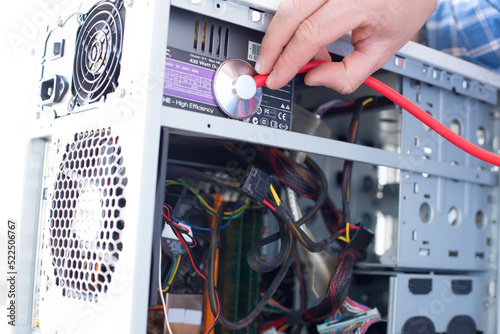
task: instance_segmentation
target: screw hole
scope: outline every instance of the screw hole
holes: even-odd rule
[[[450,125],[450,130],[454,132],[455,134],[460,135],[461,135],[461,127],[459,121],[455,119],[455,120],[452,121]]]
[[[485,144],[486,140],[486,131],[484,127],[482,126],[481,126],[476,130],[476,134],[477,142],[480,146],[483,146]]]
[[[486,224],[486,217],[483,212],[484,211],[480,210],[476,212],[475,218],[475,222],[476,226],[478,229],[482,229]]]
[[[419,210],[419,214],[420,218],[423,223],[427,223],[430,221],[432,212],[430,205],[428,203],[424,202],[425,203],[422,203]]]
[[[430,127],[429,128],[426,124],[422,123],[422,125],[425,131],[427,131],[427,132],[431,130]],[[426,112],[431,116],[433,116],[431,112],[427,111]]]
[[[452,226],[458,226],[460,222],[460,214],[457,208],[455,207],[451,207],[448,213],[448,216],[447,216],[449,224]]]

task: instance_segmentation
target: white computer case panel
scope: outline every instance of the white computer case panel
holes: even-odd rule
[[[39,84],[34,93],[33,116],[30,128],[30,144],[27,165],[38,163],[38,168],[28,168],[27,175],[37,170],[39,185],[26,185],[25,192],[36,190],[39,195],[26,195],[23,207],[34,205],[41,208],[39,215],[23,214],[22,229],[39,231],[38,237],[25,233],[27,237],[21,240],[21,251],[26,260],[19,270],[24,274],[18,284],[26,293],[19,298],[19,303],[27,307],[14,332],[27,333],[33,329],[49,333],[100,332],[141,332],[146,324],[151,258],[152,227],[155,193],[146,189],[155,189],[160,133],[158,125],[161,95],[162,64],[168,24],[162,18],[168,16],[169,2],[88,1],[71,5],[40,35],[37,56],[39,63],[35,77]],[[36,198],[40,199],[41,205],[30,202]],[[43,155],[43,167],[36,160]]]

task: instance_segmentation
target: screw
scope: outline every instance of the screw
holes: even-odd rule
[[[119,88],[118,95],[121,99],[122,98],[125,96],[126,92],[124,88],[121,88],[120,90]]]
[[[81,14],[78,14],[77,18],[81,25],[85,20],[84,14],[80,13]]]
[[[262,18],[262,13],[261,13],[257,11],[253,10],[250,15],[251,21],[256,22],[260,22]]]
[[[75,106],[75,100],[71,100],[68,105],[68,109],[70,112],[73,111],[73,110]]]

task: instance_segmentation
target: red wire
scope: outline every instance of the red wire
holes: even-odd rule
[[[268,324],[260,326],[259,325],[259,330],[264,330],[272,328],[277,328],[283,324],[286,320],[285,316],[281,317]]]
[[[186,228],[178,224],[177,222],[173,221],[170,223],[174,225],[177,227],[182,230],[186,233],[189,233],[190,232],[189,229]]]
[[[263,204],[264,204],[269,207],[272,211],[274,211],[277,209],[275,208],[265,199],[264,198]]]
[[[180,232],[177,229],[173,228],[172,229],[181,243],[186,249],[193,267],[200,276],[208,283],[206,276],[201,273],[195,264],[193,257],[189,248],[194,248],[197,244],[196,239],[192,238],[194,243],[192,246],[188,246],[184,238],[182,237]],[[217,314],[212,323],[208,329],[204,334],[209,334],[213,329],[220,316],[221,310],[219,298],[217,290],[216,291]],[[170,217],[170,210],[167,205],[163,205],[163,208],[167,210],[168,214],[167,216],[163,211],[163,216],[169,221],[178,228],[182,229],[188,233],[190,231],[184,227],[173,221]]]
[[[189,234],[189,230],[186,228],[180,225],[174,221],[170,219],[169,218],[164,212],[163,214],[164,218],[166,218],[170,222],[166,224],[173,225],[174,225],[178,228],[184,231],[183,235],[184,234],[188,234],[188,235],[192,241],[193,244],[188,247],[192,248],[196,247],[197,243],[196,239],[190,236]],[[176,229],[171,226],[172,229],[175,233]],[[183,240],[185,239],[181,236],[181,237]]]
[[[207,277],[200,272],[195,263],[190,250],[184,239],[180,236],[180,232],[174,229],[174,233],[176,234],[180,241],[186,249],[192,265],[193,267],[200,276],[207,282],[208,282]],[[216,289],[215,296],[216,294],[217,308],[217,314],[212,323],[208,329],[204,334],[209,334],[213,329],[220,316],[221,310],[219,298],[217,290]]]
[[[170,222],[172,221],[170,217],[163,212],[164,213],[162,213],[164,218]]]
[[[178,228],[184,231],[183,235],[184,234],[189,234],[190,230],[185,227],[180,225],[176,222],[171,219],[170,217],[171,213],[169,207],[165,205],[163,205],[163,208],[167,210],[168,214],[168,215],[163,212],[162,211],[163,216],[169,223],[174,225]],[[192,248],[196,247],[197,243],[196,239],[190,236],[191,239],[193,243],[191,246],[188,247]],[[175,229],[173,227],[173,229],[175,233]],[[181,237],[182,239],[184,238],[182,237]]]
[[[350,225],[350,228],[356,230],[360,229],[359,228],[358,226],[354,225]],[[346,228],[344,228],[340,230],[339,233],[341,234],[345,232],[346,230]]]
[[[500,156],[494,153],[488,151],[468,141],[448,128],[433,117],[400,94],[386,85],[372,77],[368,77],[364,82],[364,84],[383,95],[401,107],[451,143],[460,149],[481,160],[500,167]],[[322,63],[327,61],[311,61],[301,68],[298,73],[306,72]],[[258,88],[264,86],[268,75],[259,75],[254,78]]]
[[[202,273],[201,273],[197,267],[194,262],[194,260],[187,244],[185,240],[181,237],[180,232],[176,231],[178,230],[173,229],[174,232],[177,236],[179,240],[183,245],[186,249],[190,259],[192,265],[196,271],[205,281],[207,280],[206,276]]]
[[[163,208],[167,210],[168,214],[169,215],[165,215],[164,211],[163,214],[163,216],[168,220],[170,221],[171,220],[170,216],[171,216],[170,208],[166,205],[163,205]]]

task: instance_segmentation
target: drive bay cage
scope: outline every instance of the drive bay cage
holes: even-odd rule
[[[497,297],[498,263],[498,168],[464,153],[398,107],[363,86],[348,97],[323,88],[305,86],[300,76],[278,91],[263,88],[261,106],[253,116],[238,120],[228,118],[218,107],[213,94],[213,77],[220,64],[229,58],[239,58],[255,65],[263,35],[279,1],[211,0],[131,1],[111,0],[66,4],[51,25],[40,32],[37,53],[36,89],[30,96],[32,103],[20,236],[16,333],[144,333],[159,302],[157,284],[166,285],[168,266],[180,268],[180,276],[169,282],[169,309],[180,334],[192,326],[199,331],[210,318],[204,283],[196,275],[185,252],[177,236],[164,227],[166,210],[192,225],[208,223],[209,218],[193,209],[201,207],[191,191],[215,202],[239,201],[240,191],[227,185],[241,180],[247,166],[272,157],[293,160],[301,166],[312,160],[326,178],[330,200],[340,206],[344,159],[354,161],[350,188],[351,220],[374,232],[364,260],[354,266],[348,297],[378,311],[380,319],[371,329],[373,333],[470,333],[499,333]],[[500,151],[498,95],[500,75],[417,44],[408,43],[375,76],[399,92],[468,141],[496,154]],[[224,316],[240,319],[257,303],[272,277],[250,271],[244,257],[250,245],[273,232],[277,224],[267,208],[244,202],[246,213],[234,218],[238,208],[230,208],[230,234],[222,235],[218,255],[219,289]],[[303,275],[312,289],[305,291],[311,307],[322,293],[317,282],[321,264],[333,261],[341,247],[334,244],[315,257],[302,254],[297,261],[307,263]],[[299,218],[314,206],[314,202],[284,186],[277,193],[291,205],[293,217]],[[190,227],[190,240],[198,242],[192,253],[204,273],[210,233]],[[291,278],[280,290],[288,311],[300,308],[299,278]],[[360,117],[356,144],[347,139],[353,101],[367,101],[364,97],[372,97]],[[310,216],[306,226],[319,241],[327,234],[320,213]],[[327,47],[335,59],[346,55],[352,50],[348,39],[342,39]],[[270,311],[245,328],[248,333],[262,332],[273,318]],[[259,255],[272,259],[279,250],[269,244]],[[338,326],[327,323],[316,327],[322,333],[334,332]],[[268,171],[275,185],[279,175]]]

